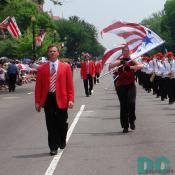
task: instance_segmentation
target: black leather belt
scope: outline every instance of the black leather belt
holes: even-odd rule
[[[49,92],[48,94],[53,95],[57,94],[54,92]]]

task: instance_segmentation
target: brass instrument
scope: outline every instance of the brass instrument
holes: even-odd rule
[[[172,72],[168,74],[168,75],[170,79],[174,78],[174,74]]]
[[[150,78],[150,82],[153,82],[155,78],[156,74],[154,73],[153,72]]]

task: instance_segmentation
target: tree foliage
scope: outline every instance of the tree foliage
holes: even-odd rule
[[[72,58],[76,58],[80,56],[82,52],[88,52],[95,56],[103,55],[104,49],[102,46],[97,40],[97,33],[96,29],[93,25],[86,22],[78,17],[74,16],[67,20],[63,19],[58,21],[54,21],[48,14],[44,12],[40,12],[38,9],[38,4],[41,4],[45,1],[33,0],[0,0],[1,4],[0,5],[0,21],[4,20],[8,16],[14,16],[16,20],[22,35],[19,39],[12,39],[9,33],[6,30],[6,40],[1,35],[0,46],[0,56],[7,56],[13,58],[32,57],[32,51],[33,35],[32,26],[35,25],[35,31],[36,35],[39,33],[40,29],[44,29],[46,32],[45,38],[41,46],[36,48],[36,53],[37,57],[44,56],[46,52],[48,45],[54,42],[59,43],[64,43],[64,48],[62,49],[63,53],[62,55]],[[32,22],[31,19],[32,16],[35,16],[36,20]]]
[[[80,18],[76,16],[73,16],[68,19],[70,20],[61,20],[56,23],[56,28],[58,32],[59,34],[60,32],[60,37],[62,41],[66,42],[67,51],[66,56],[70,57],[74,56],[76,57],[80,56],[82,52],[88,52],[95,56],[99,56],[103,54],[104,53],[104,49],[101,44],[98,43],[97,38],[97,32],[94,26],[88,23],[83,20],[80,20]]]
[[[35,16],[36,20],[35,25],[35,31],[36,35],[39,33],[40,29],[45,29],[47,33],[46,39],[45,39],[41,48],[36,48],[37,54],[38,57],[44,55],[46,50],[43,50],[44,46],[49,43],[45,41],[48,39],[50,41],[49,44],[53,42],[53,37],[52,39],[51,33],[53,33],[54,23],[50,16],[46,13],[39,13],[37,5],[31,1],[21,0],[14,0],[12,1],[8,1],[8,2],[1,12],[0,10],[0,21],[4,20],[7,16],[15,16],[15,18],[22,34],[22,35],[23,36],[16,40],[11,38],[11,37],[6,30],[7,35],[5,40],[1,41],[0,54],[0,56],[4,56],[7,55],[6,49],[7,50],[11,50],[8,53],[8,56],[13,58],[32,57],[32,44],[33,40],[32,31],[32,25],[31,16]],[[0,6],[1,8],[1,3]]]
[[[150,18],[142,20],[142,22],[141,23],[154,31],[166,41],[165,45],[168,50],[170,50],[175,51],[175,9],[175,0],[167,0],[164,6],[164,10],[160,12],[153,14]],[[163,51],[163,48],[162,49]]]
[[[44,0],[31,0],[34,2],[38,4],[44,4]]]

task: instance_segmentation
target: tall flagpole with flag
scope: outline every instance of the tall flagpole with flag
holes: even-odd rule
[[[127,43],[125,43],[128,47],[130,51],[131,55],[131,60],[135,59],[139,57],[157,47],[165,43],[158,35],[151,30],[144,26],[136,23],[131,23],[122,21],[118,21],[108,26],[101,31],[101,35],[105,34],[106,33],[111,33],[119,37],[122,37],[125,41]],[[110,63],[111,59],[113,61],[115,61],[114,57],[116,52],[116,54],[122,51],[117,49],[115,53],[114,49],[112,49],[106,53],[105,53],[103,57],[106,63]],[[116,59],[118,58],[116,55]],[[122,55],[119,56],[122,57]]]

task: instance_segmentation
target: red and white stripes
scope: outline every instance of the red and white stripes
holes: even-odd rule
[[[135,23],[130,23],[118,21],[110,25],[102,30],[102,34],[105,33],[112,33],[125,39],[126,42],[129,48],[131,53],[135,52],[135,49],[136,51],[138,47],[142,45],[143,39],[146,35],[146,32],[143,26],[140,25]]]
[[[15,18],[14,17],[10,17],[9,22],[7,26],[7,29],[13,38],[17,38],[22,35],[21,34],[21,33],[16,22]]]
[[[55,92],[56,90],[56,74],[57,76],[56,72],[52,74],[50,78],[50,87],[49,92]]]
[[[121,58],[122,56],[122,48],[123,46],[124,48],[125,44],[121,44],[123,45],[115,46],[115,47],[111,49],[106,51],[102,58],[102,64],[104,67],[104,64],[109,64],[115,61],[116,60]]]
[[[3,29],[7,29],[13,38],[17,38],[22,35],[21,34],[21,33],[16,22],[15,18],[13,17],[8,16],[1,24],[0,22],[0,27],[1,25]]]
[[[101,31],[101,35],[104,33],[111,33],[116,35],[117,36],[122,37],[125,41],[130,51],[131,60],[137,58],[155,48],[164,43],[164,41],[155,33],[146,27],[136,23],[131,23],[120,21],[118,21],[108,26]],[[104,54],[103,59],[103,64],[106,63],[110,63],[121,57],[122,57],[121,48],[121,46],[117,46],[109,50]]]

